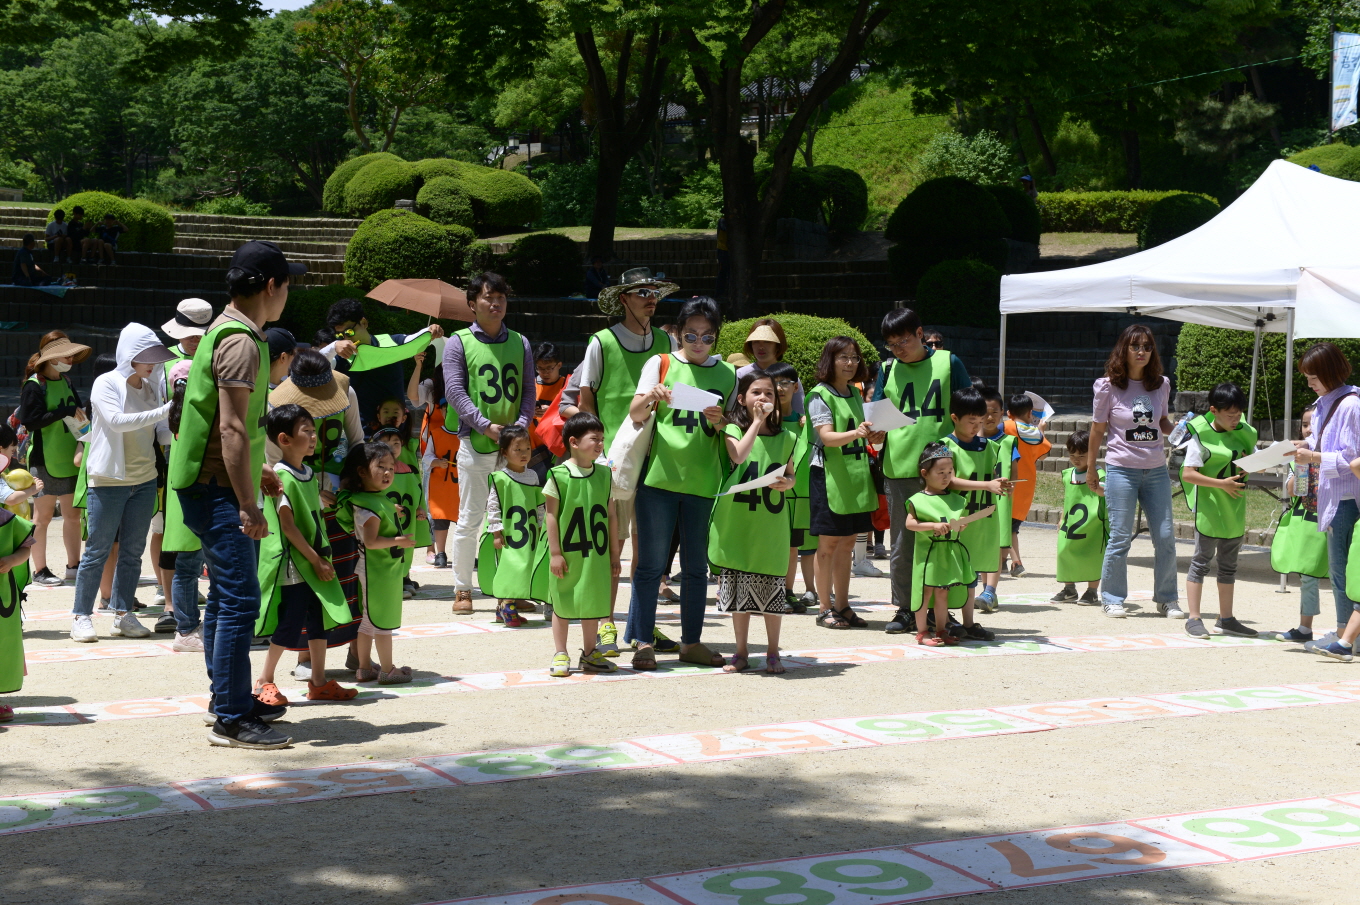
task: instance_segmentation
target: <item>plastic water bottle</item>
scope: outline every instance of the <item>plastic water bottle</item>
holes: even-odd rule
[[[1169,442],[1172,448],[1179,448],[1186,439],[1188,432],[1188,421],[1194,416],[1194,412],[1188,412],[1183,417],[1175,426],[1169,436]]]

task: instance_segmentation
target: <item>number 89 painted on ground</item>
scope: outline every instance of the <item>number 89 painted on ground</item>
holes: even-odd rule
[[[807,869],[816,878],[842,885],[849,892],[865,896],[897,896],[919,892],[933,887],[933,879],[921,872],[897,863],[867,858],[843,858],[815,863]],[[808,879],[798,873],[776,870],[751,870],[723,874],[704,881],[703,888],[712,893],[737,897],[737,905],[777,905],[768,900],[781,896],[780,905],[829,905],[837,899],[833,892],[807,886]],[[878,873],[870,875],[844,872],[848,868],[874,868]],[[770,884],[756,886],[735,884],[755,880],[771,880]],[[877,889],[873,884],[898,884]],[[800,896],[799,902],[788,901],[794,896]]]

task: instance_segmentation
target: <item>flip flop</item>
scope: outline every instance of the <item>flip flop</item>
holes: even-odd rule
[[[631,668],[636,671],[655,671],[657,668],[657,663],[653,649],[649,648],[640,648],[634,653],[631,663]]]
[[[726,662],[722,656],[714,653],[700,642],[688,650],[680,653],[679,658],[682,662],[712,668],[718,668],[724,666]]]
[[[782,663],[779,654],[766,654],[766,665],[765,672],[768,674],[784,674],[786,670]]]
[[[749,662],[748,657],[740,655],[733,655],[731,661],[722,668],[725,673],[736,673],[749,669]]]
[[[270,706],[285,706],[289,704],[289,700],[280,691],[278,687],[275,683],[263,683],[252,693],[264,704]]]

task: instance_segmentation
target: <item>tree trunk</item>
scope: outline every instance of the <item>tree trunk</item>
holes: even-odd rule
[[[1259,71],[1255,65],[1249,65],[1248,69],[1257,99],[1263,103],[1268,103]],[[1277,123],[1272,121],[1270,129],[1271,138],[1277,149],[1283,147],[1282,140]]]
[[[1032,131],[1041,153],[1049,176],[1057,176],[1057,169],[1050,146],[1047,142],[1031,99],[1027,97],[1025,100],[1027,116],[1031,124]]]
[[[1139,134],[1136,125],[1136,104],[1131,98],[1126,101],[1126,109],[1128,117],[1128,127],[1120,131],[1125,155],[1127,180],[1130,189],[1141,189],[1141,154]]]
[[[1031,167],[1026,153],[1024,149],[1017,117],[1012,110],[1010,117],[1010,123],[1013,139],[1015,143],[1017,155],[1026,174],[1031,174]]]
[[[587,252],[588,261],[598,256],[607,262],[613,259],[613,236],[617,223],[618,201],[623,172],[623,164],[618,161],[616,149],[611,147],[606,154],[606,143],[602,141],[595,187],[595,194]]]

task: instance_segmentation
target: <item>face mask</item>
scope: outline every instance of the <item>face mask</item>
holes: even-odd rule
[[[70,371],[73,365],[63,362],[57,361],[52,363],[54,369],[60,373],[65,373]]]

